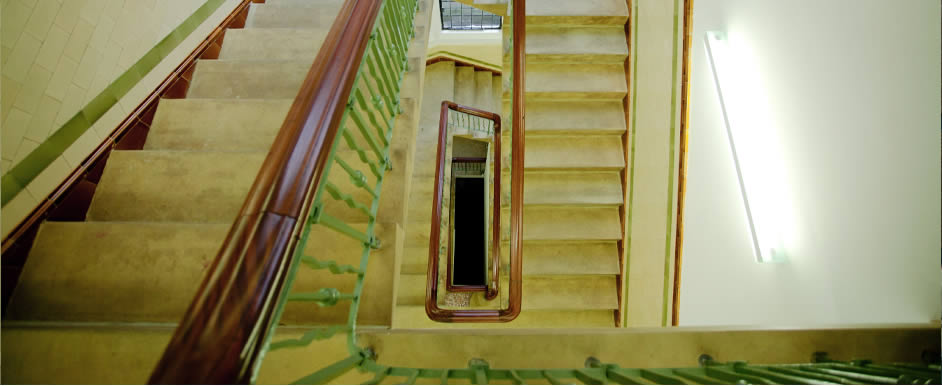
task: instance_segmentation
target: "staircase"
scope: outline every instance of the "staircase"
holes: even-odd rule
[[[528,3],[526,36],[526,131],[523,247],[524,309],[565,310],[579,316],[582,327],[614,326],[614,313],[619,301],[616,277],[620,272],[618,242],[623,236],[620,214],[624,200],[621,179],[626,163],[622,137],[626,127],[622,100],[628,91],[623,63],[628,53],[624,30],[628,14],[626,3],[622,0],[572,1],[547,0]],[[504,152],[504,188],[502,204],[510,204],[509,147]],[[509,210],[504,210],[502,221],[504,265],[509,251]],[[505,87],[503,95],[503,116],[511,116],[509,87]],[[505,42],[503,67],[509,70],[512,51]],[[510,26],[505,23],[505,41],[511,36]],[[504,132],[505,143],[510,143],[510,131],[508,127]]]
[[[112,150],[84,222],[46,222],[41,226],[4,318],[4,335],[15,333],[20,342],[37,342],[32,344],[3,345],[3,358],[52,355],[81,356],[86,348],[79,344],[51,351],[44,330],[30,327],[50,321],[69,331],[71,326],[99,323],[127,332],[128,326],[179,323],[228,231],[343,1],[270,0],[251,5],[245,28],[227,30],[218,60],[198,60],[186,99],[161,99],[143,149],[130,151]],[[384,245],[374,252],[367,281],[358,321],[365,325],[390,325],[397,251],[401,251],[402,230],[397,223],[378,223],[375,232]],[[336,253],[363,249],[360,244],[317,225],[310,236],[319,242],[308,244],[307,255],[329,256],[341,264],[359,264],[359,253]],[[310,303],[287,306],[282,324],[346,324],[347,306],[321,308]],[[353,280],[342,281],[335,274],[298,274],[294,288],[303,292],[330,286],[351,293]],[[338,201],[327,199],[325,210],[356,228],[363,228],[368,218]],[[35,374],[37,364],[3,360],[4,383],[38,382],[30,378],[17,379],[17,374]],[[337,155],[358,170],[368,170],[354,152],[341,146]],[[155,357],[134,371],[149,371],[159,358]],[[351,184],[348,177],[330,181],[342,189]],[[162,335],[153,350],[162,350],[170,335]],[[141,383],[147,379],[117,379],[116,383]]]
[[[582,2],[554,1],[529,2],[527,9],[527,112],[524,209],[523,311],[515,321],[502,324],[447,324],[428,321],[424,311],[428,242],[440,101],[449,100],[490,111],[498,111],[494,106],[498,77],[447,61],[428,66],[420,129],[417,140],[407,236],[393,328],[608,327],[614,327],[614,310],[618,308],[617,276],[620,272],[618,242],[622,237],[620,214],[624,200],[620,173],[625,169],[623,138],[626,117],[621,103],[627,92],[623,63],[627,55],[624,27],[628,11],[623,0]],[[507,288],[509,270],[510,136],[509,84],[501,85],[504,154],[502,184],[502,289]],[[484,301],[481,292],[466,300],[467,294],[449,295],[471,308],[493,308],[500,305]],[[510,48],[505,44],[505,72],[509,71]],[[505,41],[510,34],[509,23],[505,23]],[[501,301],[506,305],[506,291],[501,290]]]

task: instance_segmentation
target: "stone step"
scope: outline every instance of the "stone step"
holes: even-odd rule
[[[522,310],[612,310],[617,308],[616,288],[615,277],[611,275],[547,275],[543,276],[523,276]],[[425,305],[426,284],[427,278],[425,274],[400,274],[399,292],[397,296],[397,306],[407,305]],[[502,292],[507,291],[506,286],[502,286]]]
[[[229,223],[235,218],[267,152],[220,152],[156,151],[142,150],[138,151],[112,151],[87,215],[88,221],[133,221],[219,223]]]
[[[308,28],[304,29],[292,28],[253,28],[231,29],[226,31],[225,39],[219,56],[221,60],[313,60],[317,54],[329,29],[329,25],[316,28]]]
[[[527,3],[526,12],[526,25],[550,24],[555,25],[616,25],[623,26],[627,21],[629,12],[625,0],[583,0],[579,1],[565,0],[540,0]]]
[[[576,26],[544,25],[527,25],[526,51],[528,64],[552,62],[557,63],[604,63],[623,64],[628,54],[624,25],[614,25]],[[505,33],[510,31],[509,25],[504,28]]]
[[[523,310],[514,321],[503,323],[442,323],[433,321],[428,318],[425,312],[424,306],[410,305],[412,306],[397,306],[393,322],[393,329],[491,329],[514,328],[577,328],[614,327],[613,311],[607,310]]]
[[[213,98],[294,99],[297,95],[301,85],[314,60],[303,60],[274,61],[264,60],[198,60],[193,79],[187,94],[187,98]]]
[[[312,0],[310,1],[279,1],[253,4],[246,21],[246,28],[301,28],[322,27],[330,29],[343,3],[343,0]]]
[[[590,242],[525,242],[523,252],[524,261],[523,270],[524,275],[581,275],[604,274],[616,275],[620,272],[617,245],[615,241]],[[426,274],[428,265],[428,247],[409,247],[403,250],[401,273],[406,274]],[[505,242],[501,244],[501,258],[502,270],[509,270],[509,243]]]
[[[188,98],[186,99],[162,99],[159,104],[144,146],[144,150],[238,151],[252,151],[267,152],[274,138],[281,127],[293,100],[289,99],[206,99]]]
[[[524,205],[565,205],[572,206],[585,205],[590,206],[611,205],[618,206],[623,204],[624,200],[622,190],[620,173],[615,171],[526,171],[524,175]],[[510,172],[505,170],[501,188],[501,205],[509,208],[511,200]]]
[[[598,64],[570,63],[527,63],[526,93],[527,103],[531,100],[602,100],[621,101],[627,93],[627,85],[623,64],[619,63]],[[503,100],[510,100],[509,90],[504,90]]]
[[[622,239],[622,234],[618,207],[565,207],[525,206],[523,212],[523,241],[615,241]],[[509,216],[509,210],[503,209],[501,215],[501,234],[502,240],[509,240],[510,233]]]
[[[600,171],[604,170],[615,171],[623,169],[625,165],[625,154],[620,136],[604,135],[587,135],[583,136],[539,136],[527,137],[525,141],[525,152],[524,167],[528,170],[591,170]],[[511,169],[511,146],[502,146],[503,158],[501,164],[502,169],[507,170]]]
[[[36,324],[3,322],[3,384],[146,384],[175,330],[175,324],[139,325],[128,323],[98,324]],[[289,384],[310,374],[312,370],[325,367],[349,355],[346,334],[337,334],[330,338],[316,341],[309,345],[288,350],[268,351],[256,380],[260,384]],[[333,380],[332,384],[364,384],[375,374],[349,371]],[[309,329],[301,328],[278,328],[271,342],[300,338]],[[305,357],[304,366],[298,366],[298,355]]]
[[[620,135],[626,132],[625,113],[621,101],[559,101],[537,100],[529,99],[526,105],[527,117],[525,131],[528,138],[533,135],[552,135],[569,134],[578,135],[593,134]],[[501,110],[507,115],[512,111],[509,101],[505,101]],[[502,132],[506,142],[510,143],[511,130],[507,129]]]
[[[523,255],[524,261],[523,268],[526,276],[539,275],[616,275],[620,273],[618,250],[616,241],[586,242],[557,242],[553,241],[541,242],[534,242],[524,242]],[[510,257],[509,242],[501,242],[501,259],[502,269],[509,269]]]
[[[525,171],[524,180],[524,205],[619,205],[623,204],[623,199],[620,173],[615,171]],[[434,184],[413,185],[411,195],[410,204],[417,207],[415,213],[430,215],[434,189]],[[505,207],[510,206],[510,172],[505,169],[501,183],[501,205]],[[419,217],[409,217],[414,220],[419,220]]]
[[[231,224],[221,223],[194,224],[184,223],[93,222],[47,222],[42,225],[7,312],[6,318],[21,320],[140,322],[177,322],[182,316],[227,234]],[[360,322],[372,325],[390,325],[397,250],[401,248],[402,232],[396,224],[376,224],[376,235],[384,244],[372,252],[359,317]],[[359,265],[363,244],[322,226],[314,226],[304,253],[321,260],[334,260],[341,264]],[[341,306],[324,308],[308,303],[290,302],[281,323],[294,324],[332,324],[346,322],[347,308]],[[312,270],[301,266],[294,282],[293,292],[312,292],[325,287],[337,288],[343,292],[352,292],[355,274],[335,275],[326,270]]]

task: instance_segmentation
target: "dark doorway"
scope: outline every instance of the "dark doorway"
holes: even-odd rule
[[[485,179],[480,177],[459,177],[455,178],[455,194],[453,202],[454,212],[453,223],[454,227],[453,260],[452,284],[456,286],[481,286],[486,285],[486,244],[485,221],[486,217],[485,208]]]

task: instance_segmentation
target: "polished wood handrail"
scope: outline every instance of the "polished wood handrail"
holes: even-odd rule
[[[436,159],[436,172],[435,189],[430,236],[429,275],[434,274],[435,280],[429,282],[431,299],[437,304],[438,276],[438,253],[440,245],[440,236],[443,196],[445,155],[448,136],[448,111],[454,111],[491,120],[494,124],[493,140],[494,144],[494,168],[496,175],[493,187],[493,198],[491,258],[491,282],[485,286],[475,286],[471,285],[455,286],[450,284],[452,277],[452,240],[449,234],[449,245],[447,250],[448,266],[446,287],[449,291],[462,292],[485,290],[485,299],[490,300],[496,298],[499,292],[500,242],[500,209],[501,131],[500,118],[498,114],[457,104],[450,101],[443,101],[441,105],[438,145]]]
[[[441,217],[442,190],[441,185],[444,178],[444,146],[447,139],[445,132],[440,127],[436,171],[436,182],[433,202],[433,221],[431,226],[425,309],[430,319],[441,322],[508,322],[514,320],[520,313],[522,306],[522,243],[524,167],[524,145],[525,109],[524,103],[525,79],[525,0],[513,0],[513,53],[512,128],[511,161],[510,270],[508,304],[506,308],[498,309],[443,309],[438,307],[437,301],[438,279],[438,249],[437,242],[440,238],[440,224],[435,224],[434,219]],[[482,111],[452,104],[455,110],[472,114]],[[440,122],[447,120],[447,109],[444,108],[448,102],[444,102]],[[499,195],[495,195],[495,208],[499,209],[498,200]],[[499,131],[499,118],[494,130]],[[497,151],[495,159],[503,156]],[[495,237],[494,243],[499,243],[499,238]],[[499,269],[499,259],[495,266]],[[495,211],[497,217],[500,211]]]
[[[350,94],[382,0],[347,0],[341,8],[249,192],[240,212],[202,282],[198,291],[150,378],[150,383],[199,384],[249,383],[270,326],[274,323],[273,316],[298,238],[316,189],[320,182]]]

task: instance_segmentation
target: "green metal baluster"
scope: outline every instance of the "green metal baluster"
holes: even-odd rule
[[[355,200],[352,195],[342,193],[336,186],[329,182],[325,186],[329,194],[336,200],[344,202],[349,208],[358,210],[365,214],[369,219],[369,221],[373,221],[374,217],[370,213],[369,209],[364,205]]]
[[[388,375],[391,369],[385,366],[383,369],[375,373],[375,377],[365,382],[364,384],[369,385],[376,385],[381,383]]]
[[[689,384],[686,382],[682,379],[670,374],[669,370],[659,369],[642,369],[640,373],[642,377],[650,380],[660,384]]]
[[[772,366],[764,368],[751,367],[739,368],[734,368],[735,371],[749,375],[759,376],[773,381],[785,384],[822,384],[843,383],[836,377],[828,378],[828,376],[821,374],[817,376],[793,370],[779,369]]]
[[[576,379],[585,384],[599,385],[606,384],[607,379],[605,378],[604,374],[600,374],[598,369],[577,369],[573,372]]]
[[[770,366],[768,370],[790,376],[813,380],[820,382],[824,382],[838,384],[856,384],[855,382],[839,377],[817,373],[804,371],[796,367]]]
[[[284,348],[293,348],[304,347],[316,340],[323,340],[331,337],[340,332],[349,332],[347,325],[335,325],[330,327],[312,329],[304,334],[299,338],[295,339],[287,339],[270,344],[269,351],[272,351]]]
[[[327,307],[335,305],[339,300],[352,300],[357,298],[357,295],[353,294],[345,294],[334,288],[324,288],[312,293],[291,293],[288,297],[287,301],[310,301],[315,303],[322,307]]]
[[[366,62],[366,71],[362,71],[364,75],[369,75],[370,77],[366,84],[370,93],[373,97],[374,106],[385,112],[384,116],[390,116],[394,115],[393,102],[390,95],[387,94],[383,86],[384,86],[375,69],[375,60],[370,52],[369,48],[366,53],[367,58]],[[385,107],[379,108],[384,105]]]
[[[383,46],[389,54],[389,60],[393,73],[401,75],[404,71],[404,67],[401,56],[402,54],[399,49],[401,42],[398,41],[392,26],[392,21],[388,18],[384,18],[382,21],[382,28],[377,29],[381,40],[383,41]],[[401,80],[401,77],[397,77],[396,80]]]
[[[385,117],[380,117],[383,118],[384,125],[380,125],[373,110],[369,108],[360,90],[358,89],[355,94],[357,102],[362,110],[367,114],[369,120],[376,129],[377,133],[382,141],[384,147],[389,145],[388,139],[386,136],[386,131],[392,130],[392,122],[385,120]],[[379,111],[380,115],[383,112]]]
[[[377,240],[375,240],[370,236],[351,227],[341,220],[324,213],[320,216],[319,223],[331,229],[354,239],[360,241],[366,245],[372,245],[375,249],[379,247]]]
[[[327,269],[334,274],[360,274],[363,272],[350,265],[342,265],[332,260],[321,262],[310,256],[303,256],[300,261],[305,265],[313,269]]]
[[[549,382],[554,385],[561,385],[566,384],[564,381],[558,378],[553,374],[551,374],[551,372],[547,370],[548,371],[543,371],[543,377]]]
[[[395,1],[391,1],[388,17],[384,18],[385,26],[395,47],[403,47],[407,44],[401,30],[403,27],[403,21],[401,17],[397,17],[398,12],[401,3]],[[401,62],[402,59],[398,53],[396,59]],[[402,65],[396,68],[401,69]]]
[[[723,366],[707,366],[705,369],[707,375],[713,377],[732,383],[746,382],[752,384],[774,384],[773,382],[759,377],[749,375],[741,374],[731,371],[729,367]]]
[[[353,168],[347,164],[344,160],[338,158],[334,160],[348,173],[348,175],[352,183],[356,186],[363,189],[375,198],[379,198],[379,194],[373,189],[369,186],[365,176],[362,172]]]
[[[368,64],[371,71],[375,71],[374,76],[378,77],[380,86],[384,95],[388,95],[393,101],[393,105],[389,107],[398,109],[398,104],[399,94],[397,89],[393,88],[392,83],[383,64],[381,59],[379,59],[380,51],[376,44],[371,44],[369,49],[374,60]]]
[[[328,383],[359,365],[364,359],[362,355],[354,355],[339,361],[313,373],[300,379],[292,384],[322,385]]]
[[[366,126],[361,115],[354,107],[351,102],[347,107],[347,112],[351,115],[352,120],[369,147],[380,162],[384,161],[384,155],[383,151],[379,146],[371,131]]]
[[[390,91],[391,95],[395,95],[398,97],[400,93],[400,89],[398,80],[398,76],[393,76],[392,67],[388,59],[388,55],[381,55],[388,52],[386,47],[381,47],[381,44],[374,44],[370,47],[377,59],[379,69],[389,87],[386,89]]]
[[[633,369],[622,369],[615,367],[609,367],[606,374],[607,378],[619,384],[633,384],[638,385],[647,383],[642,378],[639,370]]]
[[[367,164],[374,176],[379,177],[383,168],[377,165],[371,160],[369,158],[364,150],[360,148],[356,141],[348,131],[344,130],[341,135],[341,136],[345,141],[350,149],[355,151],[358,155],[361,161]]]
[[[420,373],[420,370],[416,369],[412,369],[411,373],[406,380],[402,382],[402,384],[411,385],[415,384],[416,381]]]

